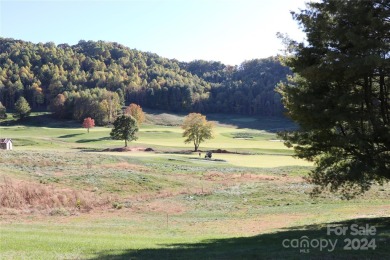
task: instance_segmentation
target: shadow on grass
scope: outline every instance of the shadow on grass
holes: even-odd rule
[[[234,126],[240,129],[248,128],[253,129],[264,130],[270,132],[276,132],[284,130],[290,130],[298,128],[292,121],[284,117],[258,116],[244,116],[233,114],[206,114],[208,120],[215,121],[221,124]],[[35,113],[22,120],[13,119],[12,117],[0,122],[0,126],[11,126],[22,125],[32,127],[68,128],[81,128],[81,122],[65,119],[57,119],[50,113],[45,113]],[[149,115],[153,117],[156,124],[158,125],[177,126],[181,125],[187,113],[178,113],[172,114],[173,112],[159,110],[145,109],[144,110]]]
[[[84,133],[79,133],[77,134],[71,134],[59,136],[58,138],[70,138],[75,137],[80,135],[84,135]]]
[[[352,219],[347,221],[330,223],[328,224],[334,226],[349,227],[345,236],[327,235],[327,224],[302,226],[291,228],[287,228],[273,233],[263,234],[251,237],[243,237],[209,240],[205,240],[199,243],[187,244],[160,244],[161,248],[153,249],[144,249],[115,252],[115,250],[105,251],[100,252],[93,259],[200,259],[387,259],[390,254],[390,218],[386,218],[358,219]],[[375,238],[376,249],[362,250],[344,250],[345,242],[347,238],[356,240],[359,245],[364,237],[369,241]],[[360,228],[365,227],[367,225],[376,227],[376,235],[368,236],[351,235],[351,224],[356,224]],[[291,240],[296,239],[301,240],[305,235],[312,244],[305,248],[291,248]],[[336,245],[333,252],[330,245],[322,250],[318,247],[314,248],[313,240],[323,241],[330,240]],[[283,240],[290,248],[282,246]],[[300,252],[300,249],[308,250],[305,252]]]
[[[251,129],[264,130],[270,132],[276,132],[286,130],[292,130],[297,128],[297,125],[291,120],[285,117],[281,116],[280,117],[274,116],[259,116],[261,115],[253,116],[235,114],[211,113],[210,114],[206,114],[207,120],[215,121],[220,124],[233,126],[242,129],[248,128]],[[152,121],[156,124],[171,126],[178,126],[182,124],[184,118],[189,113],[171,112],[161,110],[149,109],[144,108],[144,110],[147,114],[152,117]]]
[[[218,122],[220,124],[222,124],[234,126],[239,129],[243,129],[247,128],[252,129],[263,130],[274,133],[285,130],[292,130],[297,128],[297,126],[294,122],[289,119],[285,117],[267,116],[246,116],[223,114],[207,114],[207,119]]]
[[[8,120],[2,122],[1,125],[4,126],[12,126],[23,125],[27,127],[38,127],[61,128],[79,128],[81,127],[81,123],[79,123],[73,120],[59,119],[54,118],[50,113],[43,113],[45,114],[32,115],[22,120],[13,119],[11,118]]]
[[[112,140],[112,138],[110,137],[100,137],[102,138],[92,139],[85,139],[77,140],[76,143],[85,143],[94,142],[108,140]]]

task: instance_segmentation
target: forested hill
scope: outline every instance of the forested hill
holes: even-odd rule
[[[276,84],[286,79],[287,74],[291,73],[289,68],[282,66],[276,57],[264,59],[256,59],[244,62],[237,67],[227,66],[219,62],[213,62],[198,60],[187,63],[182,63],[181,67],[195,75],[196,75],[208,82],[211,86],[206,111],[226,113],[224,112],[252,115],[258,114],[278,116],[283,114],[283,108],[279,94],[275,92]]]
[[[33,109],[49,108],[58,116],[79,119],[85,116],[98,116],[90,114],[100,109],[102,122],[108,120],[111,115],[104,115],[104,108],[111,112],[121,105],[133,102],[145,107],[162,109],[176,112],[189,111],[251,114],[280,115],[283,110],[279,95],[274,92],[275,85],[289,73],[289,69],[281,65],[276,58],[246,61],[239,66],[227,66],[218,62],[196,61],[187,63],[163,58],[158,55],[129,48],[117,43],[98,41],[80,41],[75,45],[47,43],[33,43],[17,40],[0,38],[0,101],[8,110],[12,110],[17,99],[23,95]]]

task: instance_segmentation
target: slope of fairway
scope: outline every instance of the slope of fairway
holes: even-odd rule
[[[269,133],[263,130],[241,129],[230,127],[217,126],[214,130],[214,138],[206,141],[200,145],[200,150],[215,149],[226,149],[234,152],[244,150],[256,152],[268,150],[272,151],[275,153],[285,153],[292,154],[292,150],[285,147],[282,142],[276,142],[274,141],[276,137],[274,133]],[[139,132],[139,140],[133,143],[139,144],[161,146],[175,148],[193,149],[193,144],[184,144],[182,134],[183,130],[179,127],[161,127],[147,126]],[[240,138],[241,135],[249,136],[251,138]]]
[[[1,136],[13,139],[15,149],[32,150],[46,149],[63,150],[71,149],[88,150],[102,150],[106,148],[111,148],[120,147],[124,145],[123,141],[112,140],[109,135],[111,128],[107,127],[94,127],[89,133],[78,124],[71,121],[67,122],[57,121],[50,118],[50,115],[43,114],[34,114],[26,123],[20,122],[8,121],[8,126],[4,126],[0,127],[0,134]],[[298,161],[288,156],[292,155],[293,151],[284,146],[282,142],[277,141],[275,133],[261,129],[243,128],[245,126],[250,126],[246,122],[252,123],[257,121],[259,126],[266,121],[253,118],[233,118],[229,120],[225,118],[221,120],[224,124],[217,123],[214,132],[214,138],[201,143],[200,150],[204,151],[221,149],[233,153],[243,153],[267,155],[289,155],[285,157],[275,157],[275,161],[279,161],[274,167],[281,166],[285,161],[289,165],[296,165]],[[172,125],[166,126],[150,124],[145,124],[140,129],[138,136],[138,140],[130,143],[130,146],[150,147],[158,151],[172,151],[177,152],[181,150],[192,150],[194,146],[190,143],[185,145],[182,135],[183,130],[177,125]],[[163,113],[164,123],[169,124],[178,123],[183,117],[173,116],[174,120]],[[240,165],[257,166],[256,164],[251,163],[252,159],[247,156]],[[150,117],[150,123],[153,119],[158,122],[157,118],[161,119],[157,113]],[[269,156],[265,167],[272,167]],[[232,158],[231,163],[237,165],[235,158]],[[264,126],[270,128],[270,121]],[[301,165],[308,165],[305,161]],[[275,122],[281,124],[282,120]],[[287,124],[287,128],[292,126]]]
[[[303,179],[312,169],[311,163],[293,158],[293,152],[276,139],[271,120],[266,121],[264,128],[253,128],[263,122],[256,118],[221,118],[215,129],[215,139],[201,144],[201,156],[193,152],[191,144],[183,144],[182,129],[172,121],[179,122],[183,116],[154,114],[139,132],[139,140],[130,143],[128,149],[123,149],[124,142],[109,139],[109,127],[95,127],[88,133],[76,122],[63,122],[44,117],[32,117],[35,121],[24,124],[18,122],[0,126],[0,136],[14,139],[14,151],[0,150],[0,259],[265,259],[298,259],[307,257],[315,259],[356,258],[385,259],[388,253],[390,222],[389,185],[375,185],[365,194],[350,200],[342,200],[340,194],[327,192],[315,197],[309,196],[314,187]],[[309,254],[304,254],[296,248],[283,248],[283,240],[307,236],[312,239],[331,238],[326,235],[327,223],[340,226],[355,224],[364,225],[369,224],[377,227],[377,234],[369,239],[375,238],[376,250],[344,250],[341,242],[330,252],[312,248]],[[216,150],[210,159],[204,159],[204,153],[209,150]],[[168,125],[156,125],[152,119],[158,116],[160,122]],[[275,125],[281,128],[280,121],[276,119]]]

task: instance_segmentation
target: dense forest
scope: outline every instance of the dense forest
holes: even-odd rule
[[[14,110],[15,103],[20,97],[24,97],[33,110],[49,109],[58,117],[80,120],[86,117],[94,117],[97,124],[109,123],[124,104],[136,103],[144,107],[179,112],[192,111],[206,113],[235,113],[251,115],[282,115],[283,109],[279,95],[274,91],[276,83],[285,79],[290,69],[281,65],[276,57],[246,61],[238,66],[228,66],[221,63],[198,60],[187,63],[164,58],[152,53],[135,50],[116,43],[99,41],[87,41],[81,40],[78,44],[71,46],[67,44],[41,43],[36,44],[19,40],[0,38],[0,102],[10,111]]]

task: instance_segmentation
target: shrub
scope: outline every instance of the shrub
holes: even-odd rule
[[[54,216],[68,216],[70,215],[69,211],[68,211],[64,208],[55,208],[51,210],[49,214],[49,215]]]
[[[124,205],[118,202],[113,202],[112,204],[113,208],[117,209],[121,209],[123,206]]]

